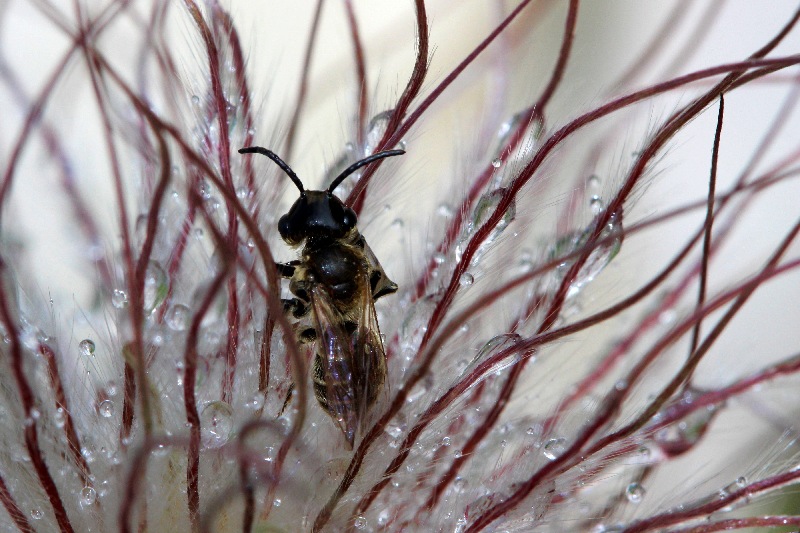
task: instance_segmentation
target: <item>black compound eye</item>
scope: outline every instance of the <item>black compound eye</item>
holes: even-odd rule
[[[357,216],[355,212],[350,208],[346,206],[342,220],[342,224],[348,229],[355,227],[357,223]]]
[[[278,228],[281,236],[285,241],[291,244],[296,243],[300,241],[296,234],[296,229],[292,227],[292,224],[288,214],[282,216],[279,220]]]

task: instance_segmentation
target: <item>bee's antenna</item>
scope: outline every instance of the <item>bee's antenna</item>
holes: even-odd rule
[[[246,147],[238,150],[239,154],[257,153],[265,156],[269,158],[279,166],[290,178],[300,191],[301,195],[304,194],[304,188],[302,182],[293,170],[277,155],[273,152],[263,147],[257,147]]]
[[[332,193],[335,188],[347,177],[358,169],[379,159],[405,154],[405,150],[387,150],[389,151],[384,151],[373,154],[355,163],[348,167],[333,180],[327,191],[328,193]]]

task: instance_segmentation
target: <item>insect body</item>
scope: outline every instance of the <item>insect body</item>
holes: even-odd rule
[[[301,343],[316,343],[312,377],[315,396],[322,408],[334,419],[351,448],[357,431],[382,389],[386,374],[385,354],[373,302],[381,296],[395,292],[398,286],[388,278],[356,226],[357,215],[332,193],[345,178],[356,170],[378,159],[403,154],[402,149],[380,152],[361,160],[344,170],[325,191],[310,191],[305,189],[293,170],[274,153],[262,147],[240,148],[239,153],[258,153],[269,157],[287,174],[300,191],[300,197],[279,221],[279,231],[284,241],[293,246],[303,245],[300,260],[277,265],[281,276],[290,279],[289,289],[295,297],[284,301],[285,310],[299,320],[298,338]]]

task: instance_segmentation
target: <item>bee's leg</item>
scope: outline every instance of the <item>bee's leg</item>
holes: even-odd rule
[[[278,417],[282,416],[284,412],[288,406],[292,398],[295,384],[292,382],[289,387],[287,393],[285,400],[282,407],[277,416]]]
[[[295,266],[300,264],[301,261],[295,260],[284,263],[275,263],[276,268],[280,276],[284,278],[289,279],[293,277],[295,270]]]
[[[295,318],[301,318],[307,315],[310,310],[310,305],[306,302],[303,301],[298,298],[293,298],[289,299],[282,299],[284,313],[290,314]]]

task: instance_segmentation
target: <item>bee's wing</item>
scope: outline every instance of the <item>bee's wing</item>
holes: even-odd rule
[[[354,308],[345,316],[333,304],[324,288],[316,286],[311,289],[312,307],[318,333],[317,350],[313,374],[314,388],[317,399],[323,407],[335,420],[352,448],[356,433],[363,423],[369,410],[382,389],[386,374],[385,354],[366,271],[361,271]]]
[[[360,379],[357,384],[362,395],[363,403],[359,416],[359,422],[363,423],[368,410],[374,403],[383,388],[386,376],[386,359],[385,352],[375,309],[373,292],[365,287],[370,287],[370,283],[360,284],[366,288],[360,294],[358,326],[354,340],[355,345],[354,354],[356,365]],[[389,280],[392,285],[396,286]]]
[[[360,399],[356,386],[357,369],[354,364],[353,343],[353,335],[346,329],[347,320],[333,304],[323,286],[314,285],[310,292],[312,309],[317,331],[317,347],[312,378],[316,398],[323,408],[335,421],[343,433],[348,443],[352,447],[359,423]]]

